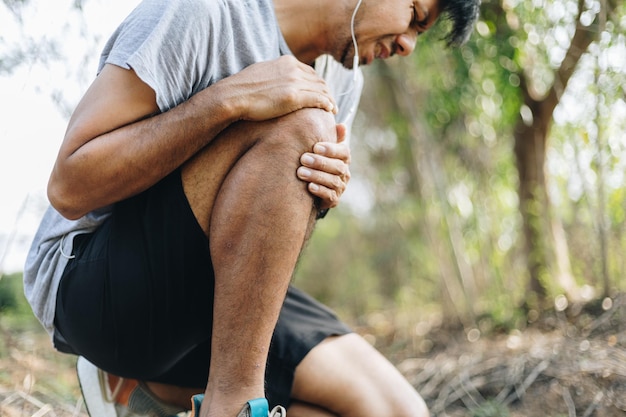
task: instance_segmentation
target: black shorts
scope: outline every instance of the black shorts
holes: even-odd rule
[[[202,387],[206,386],[210,357],[214,278],[207,239],[196,221],[182,189],[180,171],[176,171],[145,192],[115,205],[112,215],[93,233],[75,237],[74,256],[65,269],[58,293],[55,320],[55,346],[61,351],[83,356],[105,371],[124,377],[188,387]],[[271,405],[288,405],[296,367],[310,350],[328,336],[351,332],[329,309],[297,289],[290,286],[273,336],[266,372],[266,394]]]

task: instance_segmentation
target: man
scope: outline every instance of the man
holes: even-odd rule
[[[428,416],[423,400],[390,363],[319,304],[289,286],[299,253],[320,213],[336,205],[349,179],[347,134],[363,81],[356,65],[413,52],[417,36],[432,26],[441,13],[452,19],[451,44],[465,40],[477,15],[477,0],[168,0],[144,0],[115,32],[105,48],[97,76],[71,117],[48,187],[51,204],[33,244],[25,270],[25,292],[59,350],[80,355],[79,376],[90,413],[95,417],[99,392],[90,386],[89,373],[100,375],[98,384],[120,415],[172,415],[188,407],[191,396],[205,394],[198,414],[203,417],[258,415],[257,398],[288,407],[290,416]]]

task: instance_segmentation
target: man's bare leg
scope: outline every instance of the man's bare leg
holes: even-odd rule
[[[292,402],[288,409],[288,417],[427,417],[429,413],[421,397],[391,363],[359,336],[354,333],[343,336],[329,338],[311,350],[296,369],[294,385],[292,393]]]
[[[336,139],[335,124],[331,114],[319,110],[305,109],[274,120],[257,123],[240,122],[225,131],[205,150],[183,167],[182,176],[184,189],[198,222],[208,236],[215,274],[215,292],[211,366],[202,416],[235,416],[247,400],[264,396],[264,372],[272,333],[307,230],[314,218],[313,198],[295,174],[301,153],[311,150],[316,141]]]
[[[354,333],[342,336],[329,338],[311,350],[296,369],[292,396],[295,404],[287,410],[289,417],[330,417],[334,416],[349,417],[427,417],[429,414],[424,402],[415,390],[392,364],[362,338]]]
[[[262,382],[268,342],[280,307],[306,228],[310,223],[311,199],[301,183],[292,177],[296,165],[290,153],[299,154],[302,149],[285,150],[280,146],[285,136],[295,135],[293,122],[298,122],[303,131],[311,133],[305,140],[305,149],[316,136],[325,137],[326,133],[311,125],[311,114],[303,112],[281,120],[259,123],[239,123],[223,133],[206,152],[191,161],[182,171],[185,191],[201,226],[210,237],[211,246],[215,238],[225,244],[223,262],[216,270],[216,280],[229,276],[229,262],[237,263],[238,276],[230,275],[231,282],[221,283],[222,302],[215,305],[215,318],[229,310],[230,315],[214,328],[214,342],[220,338],[223,351],[214,350],[211,374],[212,381],[220,381],[219,373],[224,376],[225,386],[208,386],[206,403],[219,404],[224,416],[234,416],[245,400],[263,395]],[[370,417],[420,417],[429,416],[423,400],[393,366],[362,338],[353,334],[329,339],[313,349],[296,369],[289,417]],[[193,389],[175,388],[160,384],[148,384],[154,393],[166,402],[188,407],[190,395],[202,392],[203,388]],[[264,264],[279,263],[285,259],[259,259],[248,254],[257,255],[266,251],[265,242],[280,237],[284,242],[273,243],[273,250],[288,253],[288,267],[277,268],[280,274],[290,273],[284,276],[268,276]],[[238,197],[220,192],[224,188],[253,196],[252,206],[242,210],[253,217],[241,219],[236,206],[230,209]],[[249,333],[239,326],[238,320],[244,320],[243,327],[253,322],[242,319],[246,314],[266,323],[260,328],[251,328]],[[253,269],[240,264],[235,252],[230,252],[229,245],[245,247],[241,258],[255,263]],[[243,240],[242,228],[249,228],[262,236],[253,241]],[[264,137],[278,131],[282,133],[265,143],[269,148],[277,146],[282,150],[274,151],[260,145]],[[263,161],[274,169],[280,167],[283,158],[288,160],[283,170],[274,171],[263,165]],[[297,220],[276,226],[273,221],[283,222],[286,214]],[[284,212],[273,214],[274,204],[287,206]],[[214,227],[224,227],[224,231],[213,231],[210,219],[218,220]],[[248,388],[239,392],[239,381],[247,381]],[[231,222],[236,226],[232,235],[226,230]],[[261,165],[246,158],[249,152]],[[234,299],[233,304],[225,305],[227,297]],[[288,201],[291,193],[295,201]]]

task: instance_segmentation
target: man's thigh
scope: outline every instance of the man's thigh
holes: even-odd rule
[[[210,337],[212,314],[213,273],[207,240],[197,223],[183,193],[179,171],[176,171],[145,192],[116,204],[111,217],[92,234],[80,237],[76,240],[75,255],[64,272],[57,299],[56,326],[76,354],[82,355],[103,369],[116,375],[149,380],[169,369],[176,361],[195,346]]]

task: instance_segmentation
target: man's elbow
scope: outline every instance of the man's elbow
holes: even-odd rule
[[[48,183],[47,190],[47,195],[51,205],[64,217],[70,220],[75,220],[86,214],[86,211],[80,207],[80,201],[73,187],[60,181],[55,180],[54,175],[52,175]]]

